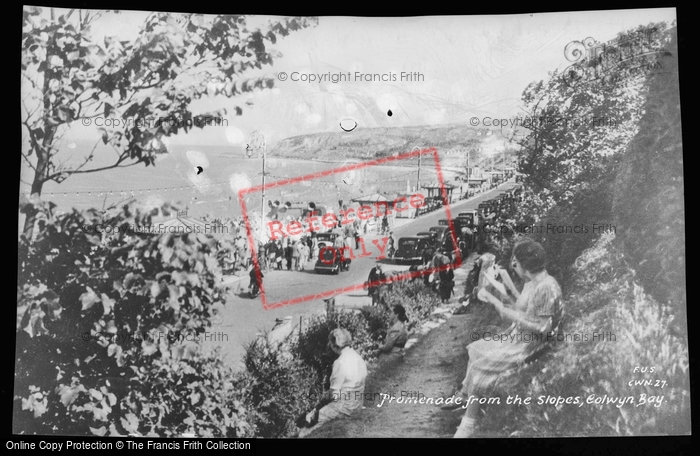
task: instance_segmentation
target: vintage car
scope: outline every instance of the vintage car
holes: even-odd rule
[[[456,233],[459,234],[462,230],[462,228],[467,227],[471,227],[469,219],[459,216],[453,220],[453,225]],[[441,219],[437,222],[439,227],[444,227],[449,230],[449,221],[446,219]]]
[[[430,236],[414,236],[412,237],[403,237],[398,240],[398,249],[394,257],[394,261],[398,264],[421,264],[423,261],[424,254],[434,252],[433,242]]]
[[[350,259],[345,259],[342,251],[334,247],[336,240],[340,234],[331,232],[325,233],[318,233],[316,237],[319,249],[319,257],[314,266],[315,273],[328,272],[337,274],[342,270],[349,270]]]
[[[467,222],[466,227],[471,228],[478,224],[478,211],[476,210],[469,210],[471,211],[466,211],[460,212],[458,217],[467,220]]]
[[[478,214],[478,210],[476,209],[470,209],[472,210],[467,210],[459,212],[458,216],[461,217],[471,218],[474,219],[474,224],[478,223],[478,218],[477,220]]]
[[[430,239],[432,248],[436,248],[440,245],[440,241],[438,233],[434,231],[430,231],[426,232],[420,232],[415,235],[418,237],[426,237]]]
[[[495,211],[495,204],[491,201],[487,201],[489,202],[483,202],[479,204],[478,209],[480,217],[484,218]]]
[[[437,239],[440,244],[443,243],[446,237],[449,237],[449,226],[433,226],[429,228],[430,232],[433,232],[437,234]]]

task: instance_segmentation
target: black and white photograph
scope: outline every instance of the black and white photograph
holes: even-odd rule
[[[390,17],[261,15],[172,10],[85,9],[27,4],[21,8],[21,154],[18,213],[17,302],[10,449],[28,449],[29,436],[62,437],[58,449],[250,449],[250,439],[423,439],[690,436],[691,420],[686,277],[686,241],[677,12],[675,8]]]

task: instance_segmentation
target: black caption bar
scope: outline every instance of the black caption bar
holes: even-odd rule
[[[239,450],[255,452],[256,444],[256,439],[199,438],[183,436],[179,438],[120,437],[104,437],[100,438],[72,436],[60,437],[53,437],[18,435],[11,438],[6,438],[4,446],[5,450],[46,450],[55,452],[77,450]]]

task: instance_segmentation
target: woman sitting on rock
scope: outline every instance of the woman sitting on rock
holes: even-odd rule
[[[545,251],[539,243],[528,239],[515,245],[511,262],[512,268],[525,282],[522,292],[517,291],[505,270],[493,266],[484,272],[484,276],[490,287],[481,284],[477,295],[480,300],[492,304],[503,318],[513,323],[509,330],[516,334],[521,333],[524,337],[514,337],[512,342],[506,343],[494,340],[486,341],[482,339],[468,346],[469,362],[461,393],[464,399],[483,397],[489,393],[498,378],[505,373],[520,366],[547,345],[553,338],[547,336],[557,329],[563,319],[564,311],[560,286],[554,278],[548,274],[545,268]],[[469,437],[474,433],[479,404],[472,399],[454,437]],[[492,294],[487,288],[496,289],[505,299],[506,291],[504,285],[496,281],[496,275],[500,275],[506,285],[517,298],[514,308],[507,308],[501,300]],[[537,333],[541,337],[534,337],[532,333]]]

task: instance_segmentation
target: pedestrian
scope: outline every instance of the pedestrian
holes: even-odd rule
[[[309,248],[306,242],[302,242],[301,244],[300,242],[300,252],[299,261],[300,269],[305,271],[305,267],[308,261],[309,253]]]
[[[447,269],[439,271],[439,291],[442,303],[447,303],[447,302],[451,296],[454,286],[454,273],[452,269],[452,265],[449,263]]]
[[[312,254],[312,258],[314,258],[318,259],[319,257],[319,251],[320,249],[318,243],[318,238],[315,236],[313,236],[312,241],[312,251],[311,249]]]
[[[396,243],[395,238],[393,234],[393,231],[390,231],[389,234],[387,248],[387,256],[392,259],[395,254],[396,250]]]
[[[282,270],[283,268],[283,262],[285,250],[281,241],[279,240],[277,241],[276,242],[276,256],[275,260],[277,268],[277,270]]]
[[[376,264],[370,272],[367,280],[368,294],[372,299],[372,305],[377,305],[380,301],[380,286],[379,282],[386,279],[386,277],[381,268],[381,264]]]
[[[307,248],[307,261],[311,258],[313,243],[311,236],[307,236],[305,239],[305,244]]]
[[[388,233],[389,231],[389,224],[388,217],[385,213],[382,219],[382,224],[381,233],[384,234]]]
[[[267,244],[267,266],[266,271],[276,268],[277,249],[277,245],[275,241],[270,240]]]
[[[292,254],[293,267],[295,271],[299,270],[300,248],[300,241],[294,241],[293,245]]]
[[[288,243],[286,248],[285,251],[285,255],[287,266],[287,270],[292,270],[293,255],[293,251],[294,249],[292,244]]]

